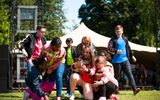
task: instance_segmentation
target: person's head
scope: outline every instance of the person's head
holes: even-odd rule
[[[100,69],[101,68],[106,66],[106,60],[105,56],[98,56],[95,61],[95,64],[96,68]]]
[[[47,70],[49,66],[47,66],[47,62],[48,63],[46,58],[40,57],[38,58],[37,58],[32,61],[35,67],[37,67],[42,71]]]
[[[72,38],[67,38],[66,41],[67,46],[70,47],[71,47],[73,42]]]
[[[106,57],[106,61],[111,61],[111,56],[107,51],[103,50],[99,51],[98,54],[100,56],[102,56]]]
[[[37,30],[36,28],[37,33],[37,37],[43,37],[44,36],[46,31],[46,27],[42,25],[37,26]]]
[[[95,58],[93,51],[91,47],[85,47],[84,49],[83,47],[82,54],[82,59],[88,61],[93,65],[94,65],[94,56]]]
[[[82,39],[81,44],[82,42],[82,46],[83,44],[86,48],[87,47],[91,46],[91,38],[88,36],[84,36]]]
[[[121,25],[117,25],[115,28],[115,35],[116,33],[117,37],[121,37],[123,33],[124,29],[123,31],[123,26]]]
[[[52,48],[53,51],[59,51],[61,47],[62,42],[60,38],[58,37],[54,37],[51,42],[50,44]]]

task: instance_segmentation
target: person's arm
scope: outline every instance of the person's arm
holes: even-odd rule
[[[61,53],[61,57],[57,59],[55,63],[49,67],[48,71],[46,72],[49,74],[59,66],[65,58],[66,54],[66,53],[65,49],[62,49]]]
[[[111,54],[112,54],[112,55],[117,53],[117,50],[115,46],[116,44],[114,42],[115,40],[113,38],[111,39],[110,40],[108,43],[107,51]]]

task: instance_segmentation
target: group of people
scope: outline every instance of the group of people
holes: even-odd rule
[[[134,96],[141,90],[136,87],[135,81],[132,74],[129,60],[132,59],[136,61],[135,57],[134,57],[128,42],[127,38],[123,36],[123,27],[120,25],[116,25],[115,30],[116,36],[109,41],[107,49],[103,51],[97,51],[94,45],[91,41],[91,38],[87,36],[83,36],[81,43],[75,47],[71,45],[73,42],[72,38],[67,38],[66,41],[67,47],[62,47],[62,42],[59,37],[55,37],[51,40],[50,44],[46,44],[46,40],[44,36],[46,30],[45,26],[41,25],[37,27],[37,31],[26,36],[26,38],[22,40],[19,44],[20,50],[22,50],[26,57],[27,67],[27,71],[26,84],[27,86],[24,93],[24,100],[28,100],[28,98],[32,98],[34,100],[49,100],[49,96],[52,91],[56,88],[56,100],[61,100],[63,83],[63,76],[65,76],[66,82],[66,88],[67,92],[66,92],[65,96],[69,97],[70,100],[75,100],[75,93],[76,87],[84,98],[86,100],[102,100],[111,99],[115,100],[116,98],[113,93],[119,92],[118,87],[119,75],[122,69],[127,76],[130,82],[132,88]]]

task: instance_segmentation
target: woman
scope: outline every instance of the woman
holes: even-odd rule
[[[48,76],[49,74],[49,79],[54,82],[56,82],[56,87],[57,85],[56,90],[57,88],[56,93],[56,100],[60,100],[62,98],[60,98],[62,90],[63,85],[63,81],[62,81],[65,65],[65,58],[66,52],[64,48],[62,47],[61,46],[62,42],[60,38],[58,37],[54,37],[56,38],[53,38],[49,46],[46,47],[42,50],[41,55],[42,56],[46,57],[48,61],[51,61],[48,63],[50,67],[49,68],[47,72]]]
[[[75,97],[74,94],[76,86],[76,85],[81,86],[82,86],[83,90],[83,94],[85,99],[88,100],[93,100],[93,96],[92,83],[91,85],[92,81],[92,74],[93,76],[95,72],[94,61],[94,54],[92,49],[88,47],[84,47],[86,48],[83,48],[82,52],[82,56],[78,58],[80,59],[79,60],[73,64],[73,69],[77,68],[79,71],[79,73],[73,73],[70,78],[70,79],[71,95],[70,100],[74,100]]]

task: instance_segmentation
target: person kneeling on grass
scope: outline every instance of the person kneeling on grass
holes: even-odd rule
[[[23,100],[28,100],[29,97],[33,99],[31,100],[49,100],[49,95],[52,91],[54,89],[55,85],[53,82],[47,81],[45,80],[44,82],[43,78],[45,74],[45,73],[49,66],[47,66],[48,62],[46,61],[48,60],[42,57],[38,58],[34,60],[33,59],[33,63],[35,67],[32,67],[31,73],[30,71],[27,76],[26,81],[27,88],[26,88]],[[28,97],[27,95],[28,93]]]
[[[98,56],[95,62],[96,69],[95,74],[93,77],[93,85],[92,83],[94,94],[94,99],[97,100],[107,100],[105,99],[117,100],[117,97],[112,95],[118,87],[118,81],[114,78],[114,74],[113,67],[109,65],[106,64],[106,58],[103,56]]]

